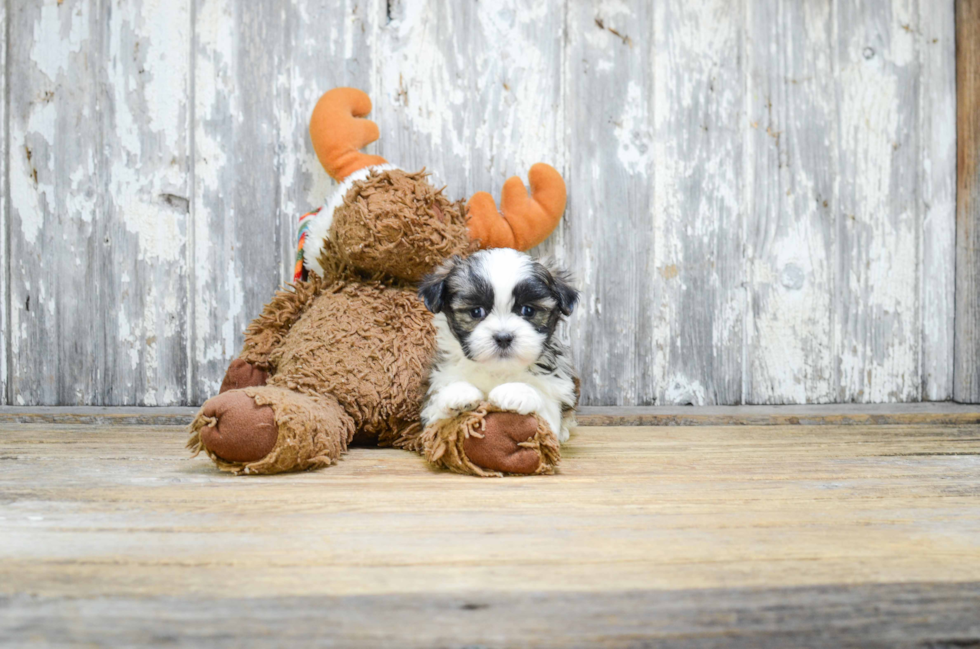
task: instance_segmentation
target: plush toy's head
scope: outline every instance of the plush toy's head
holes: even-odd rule
[[[386,276],[405,281],[417,281],[448,257],[481,248],[505,247],[526,250],[543,241],[557,225],[565,206],[565,185],[559,174],[548,165],[538,163],[530,169],[531,196],[519,178],[513,177],[504,184],[500,212],[489,193],[475,193],[467,207],[450,201],[428,181],[424,170],[410,174],[394,167],[383,158],[362,153],[359,149],[376,140],[380,133],[374,122],[363,118],[372,108],[367,94],[352,88],[335,88],[321,97],[311,118],[310,133],[319,160],[329,174],[342,183],[324,207],[304,217],[300,230],[300,252],[297,264],[297,280],[304,267],[325,278],[329,268],[346,267],[370,276]]]
[[[335,211],[330,235],[338,254],[354,268],[370,273],[378,273],[409,281],[415,282],[449,256],[466,252],[470,246],[462,203],[452,203],[428,181],[424,172],[409,173],[395,169],[376,173],[357,183],[347,193],[342,204]]]

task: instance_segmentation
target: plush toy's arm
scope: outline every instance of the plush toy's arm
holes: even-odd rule
[[[512,248],[525,251],[543,242],[557,226],[566,206],[566,186],[561,176],[552,166],[542,163],[531,166],[528,176],[531,188],[530,197],[520,177],[508,178],[503,187],[499,212],[491,195],[486,192],[478,192],[472,196],[467,206],[469,235],[472,240],[479,242],[482,248]]]
[[[271,301],[265,305],[261,314],[252,321],[246,330],[243,350],[239,358],[261,370],[270,371],[269,356],[277,348],[288,331],[320,293],[323,287],[322,281],[312,273],[309,280],[296,282],[293,286],[278,290]]]

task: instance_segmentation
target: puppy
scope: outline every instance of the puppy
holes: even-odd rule
[[[501,248],[480,251],[464,259],[454,256],[423,280],[419,293],[427,308],[436,315],[437,345],[429,380],[429,388],[421,415],[423,425],[454,416],[486,400],[502,409],[524,414],[535,413],[545,421],[562,443],[568,439],[578,399],[578,381],[567,348],[554,334],[558,323],[571,314],[579,294],[571,285],[566,272],[551,269],[527,255],[512,249]]]

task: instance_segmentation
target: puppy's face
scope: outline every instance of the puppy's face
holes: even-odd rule
[[[482,363],[507,362],[530,365],[539,358],[561,318],[570,315],[578,298],[578,292],[569,284],[566,272],[552,270],[523,253],[510,249],[482,250],[465,259],[453,257],[424,279],[419,294],[431,312],[444,314],[451,330],[468,359]]]

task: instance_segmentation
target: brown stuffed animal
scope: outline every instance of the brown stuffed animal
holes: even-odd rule
[[[379,138],[378,126],[363,117],[371,110],[371,101],[362,91],[339,87],[324,94],[314,111],[309,129],[320,163],[341,184],[327,205],[303,218],[296,280],[293,286],[279,291],[247,329],[243,350],[227,371],[219,395],[205,402],[192,424],[188,449],[206,452],[220,469],[240,473],[265,474],[325,467],[336,461],[353,441],[420,451],[431,464],[474,475],[552,473],[560,458],[555,434],[536,416],[496,411],[488,404],[423,431],[418,417],[435,336],[431,316],[417,297],[415,282],[449,256],[485,247],[512,247],[525,250],[543,241],[556,226],[565,208],[565,185],[559,174],[548,165],[535,164],[530,171],[531,196],[516,176],[505,183],[499,213],[489,193],[474,194],[467,207],[452,202],[430,184],[424,171],[407,173],[358,150]]]

